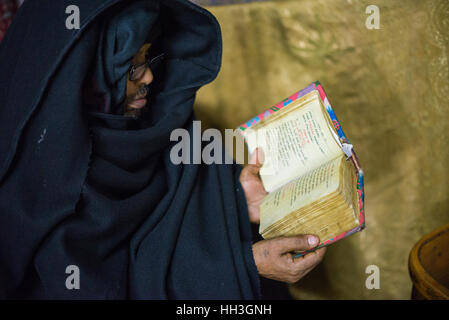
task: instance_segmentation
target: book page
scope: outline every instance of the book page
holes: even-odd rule
[[[267,195],[260,206],[260,234],[268,227],[292,212],[321,198],[338,189],[340,178],[340,166],[344,156],[341,156],[325,163],[308,173],[294,180],[282,187]]]
[[[275,190],[289,181],[310,171],[328,161],[342,154],[341,148],[337,142],[325,117],[323,108],[317,94],[309,93],[314,94],[313,99],[308,99],[304,105],[281,116],[275,117],[273,121],[268,121],[261,126],[257,126],[246,133],[246,137],[250,153],[254,151],[256,147],[260,147],[264,150],[265,156],[264,164],[260,171],[260,175],[265,188],[269,192]]]

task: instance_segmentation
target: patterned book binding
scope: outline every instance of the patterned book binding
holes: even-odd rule
[[[319,246],[313,250],[303,252],[296,255],[296,257],[300,257],[306,253],[331,244],[365,228],[364,197],[364,175],[358,159],[351,145],[346,137],[323,88],[319,81],[315,81],[310,85],[287,98],[239,126],[239,130],[243,131],[257,123],[261,120],[268,117],[283,108],[289,105],[296,100],[313,91],[313,90],[317,90],[320,98],[325,108],[329,115],[340,141],[343,146],[351,146],[352,152],[344,150],[346,154],[353,164],[357,174],[357,184],[358,202],[360,210],[359,217],[359,225],[352,229],[334,237],[321,242]]]

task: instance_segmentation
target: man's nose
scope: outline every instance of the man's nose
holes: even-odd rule
[[[146,68],[145,71],[144,75],[139,80],[139,84],[149,85],[153,80],[153,74],[150,68]]]

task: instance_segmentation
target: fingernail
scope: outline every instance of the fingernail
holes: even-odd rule
[[[309,236],[308,238],[308,242],[310,246],[315,246],[318,242],[318,241],[317,237],[313,236]]]

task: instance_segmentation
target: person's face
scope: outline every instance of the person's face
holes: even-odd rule
[[[153,74],[150,68],[147,67],[142,77],[134,81],[129,80],[129,76],[127,80],[125,106],[126,104],[125,112],[132,113],[136,112],[140,109],[146,105],[147,101],[145,97],[147,93],[144,88],[148,85],[153,81]],[[145,56],[147,51],[151,44],[146,43],[140,49],[134,56],[132,62],[133,65],[138,65],[145,62]]]

